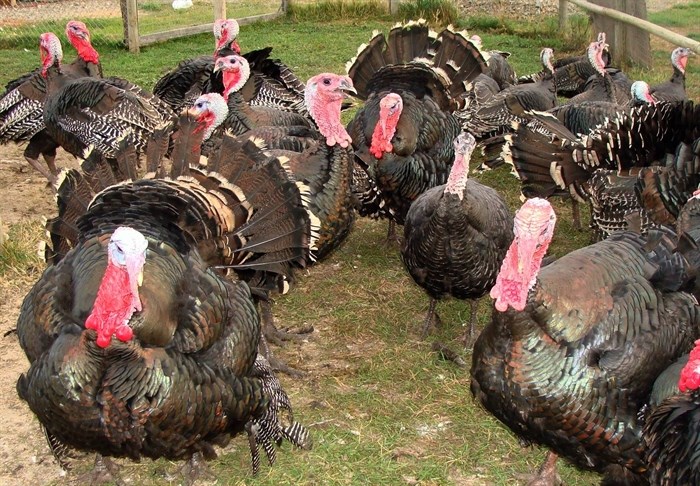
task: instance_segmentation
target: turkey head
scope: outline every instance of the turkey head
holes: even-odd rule
[[[380,105],[379,120],[374,129],[370,148],[370,152],[376,159],[381,159],[383,154],[391,152],[393,148],[391,141],[394,136],[403,108],[403,101],[400,95],[395,93],[390,93],[381,98]]]
[[[347,92],[357,94],[350,77],[329,73],[321,73],[309,79],[305,89],[305,102],[308,110],[318,127],[320,132],[325,138],[328,146],[333,146],[337,144],[344,148],[349,147],[352,140],[342,124],[340,118],[341,104]]]
[[[535,284],[542,260],[546,253],[552,238],[556,221],[556,216],[551,205],[547,200],[540,198],[533,198],[526,201],[516,214],[514,218],[514,240],[509,248],[494,286],[489,295],[496,300],[495,306],[498,311],[506,311],[509,305],[519,312],[525,308],[529,291]]]
[[[134,312],[142,310],[138,289],[143,281],[143,269],[145,262],[148,243],[146,239],[140,232],[128,227],[118,227],[111,236],[107,247],[108,257],[107,267],[99,287],[93,308],[85,323],[86,329],[94,329],[97,333],[97,345],[105,349],[110,343],[113,335],[123,342],[129,341],[133,336],[133,331],[128,324]]]

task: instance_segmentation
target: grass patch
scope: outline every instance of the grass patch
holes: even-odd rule
[[[649,13],[648,20],[654,23],[670,28],[680,28],[687,29],[696,35],[700,32],[700,26],[698,22],[700,18],[700,2],[689,2],[691,3],[676,5],[669,9],[657,12]]]
[[[158,12],[163,10],[164,6],[164,4],[157,2],[145,2],[139,5],[138,4],[138,9],[143,11],[146,12]]]
[[[291,19],[298,22],[323,22],[335,20],[351,19],[386,18],[388,14],[385,3],[383,3],[378,0],[333,0],[331,1],[322,1],[310,3],[300,3],[293,1],[288,6],[287,16]]]
[[[7,279],[36,274],[38,270],[43,268],[44,263],[38,254],[38,240],[43,235],[39,224],[35,222],[12,224],[7,234],[8,239],[0,247],[0,276]]]
[[[404,19],[412,19],[423,18],[427,20],[432,24],[436,26],[446,26],[452,24],[457,24],[460,14],[459,10],[452,0],[414,0],[407,2],[403,2],[399,4],[399,15]]]
[[[310,426],[315,445],[311,451],[293,451],[285,444],[274,467],[263,467],[258,477],[250,477],[247,445],[242,437],[234,440],[211,465],[220,484],[400,484],[418,482],[425,484],[513,484],[516,474],[534,471],[545,455],[540,448],[522,449],[513,435],[479,407],[471,397],[469,371],[438,359],[430,350],[430,342],[437,338],[458,350],[469,364],[470,354],[458,347],[469,317],[468,303],[454,299],[437,304],[443,324],[425,343],[418,338],[429,300],[404,271],[396,248],[385,244],[387,223],[359,219],[347,243],[327,261],[301,274],[292,292],[278,299],[273,309],[280,326],[296,327],[311,323],[316,328],[309,342],[274,350],[290,364],[309,371],[309,377],[299,380],[280,377],[292,400],[298,420]],[[316,4],[305,10],[293,1],[291,18],[241,27],[240,41],[243,51],[274,45],[273,55],[285,61],[303,80],[321,71],[343,72],[345,62],[355,55],[358,45],[368,41],[376,28],[386,33],[394,22],[385,16],[352,17],[356,3],[329,3],[324,14]],[[592,33],[577,40],[560,39],[553,18],[531,24],[493,17],[460,19],[459,25],[482,36],[485,48],[511,51],[510,60],[519,74],[539,71],[539,49],[548,45],[558,49],[557,55],[582,52]],[[205,34],[145,47],[138,56],[109,45],[100,50],[106,74],[122,76],[150,89],[158,78],[184,58],[212,52],[212,35]],[[1,286],[36,279],[42,265],[35,253],[36,243],[43,237],[39,223],[13,225],[10,230],[11,263],[0,263]],[[560,256],[588,243],[589,233],[572,230],[569,202],[555,200],[554,205],[559,217],[550,253]],[[166,473],[175,474],[179,463],[146,460],[138,465],[125,460],[122,476],[134,484],[154,485],[166,483]],[[6,62],[0,76],[1,84],[39,65],[35,43],[26,51],[20,48],[1,52]],[[513,211],[520,205],[518,181],[504,168],[472,176],[502,193]],[[669,52],[654,52],[654,70],[629,72],[632,77],[656,82],[670,78]],[[574,486],[597,484],[599,477],[562,464],[560,471],[564,484]],[[695,99],[700,95],[697,57],[688,63],[688,92]],[[478,328],[489,322],[492,304],[488,298],[479,301]],[[74,476],[92,467],[91,457],[76,464]],[[340,21],[321,17],[326,14],[345,5]],[[75,56],[67,47],[66,58]],[[588,215],[583,209],[584,226]]]

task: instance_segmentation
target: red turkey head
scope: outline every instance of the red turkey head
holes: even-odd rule
[[[77,51],[80,58],[86,62],[99,63],[99,55],[91,44],[91,40],[89,30],[83,22],[75,20],[70,20],[66,26],[66,34],[69,41]]]
[[[234,19],[218,19],[214,22],[213,31],[216,41],[214,57],[218,56],[219,51],[228,46],[236,53],[240,55],[240,47],[236,39],[239,34],[240,28],[238,22]]]
[[[203,140],[207,140],[215,129],[225,120],[228,114],[228,107],[222,96],[217,93],[209,93],[200,96],[188,111],[190,115],[194,116],[200,125],[199,129],[204,130]]]
[[[390,153],[393,149],[391,141],[396,131],[396,128],[403,109],[403,102],[401,96],[395,93],[389,93],[381,99],[379,105],[380,109],[378,122],[375,126],[372,136],[371,145],[369,151],[375,158],[380,159],[385,152]]]
[[[453,142],[455,153],[455,159],[449,174],[447,182],[445,185],[444,193],[450,193],[458,196],[461,201],[464,197],[464,193],[468,178],[469,166],[471,155],[476,146],[475,138],[470,133],[462,132],[458,136]]]
[[[121,341],[129,341],[133,336],[133,331],[128,324],[134,312],[143,310],[139,296],[138,287],[143,283],[143,269],[145,262],[148,243],[146,239],[140,232],[128,227],[119,227],[112,234],[107,247],[108,260],[107,267],[99,287],[92,311],[85,323],[85,328],[95,330],[97,334],[96,344],[105,349],[110,343],[113,335]]]
[[[60,41],[56,35],[50,32],[40,34],[40,50],[42,65],[42,75],[46,76],[49,68],[55,64],[60,64],[63,56],[62,47]]]
[[[223,75],[224,93],[223,91],[224,100],[227,101],[230,94],[239,90],[243,87],[250,77],[250,67],[248,62],[244,57],[237,55],[231,55],[218,58],[215,63],[214,72],[222,71]]]
[[[525,307],[529,290],[535,285],[540,266],[553,236],[556,220],[556,216],[551,205],[546,199],[534,198],[526,201],[514,216],[514,239],[509,248],[494,286],[489,295],[496,300],[495,306],[498,311],[506,311],[509,305],[518,311],[522,311]]]
[[[327,145],[332,146],[337,144],[344,148],[349,146],[352,140],[341,122],[340,115],[342,101],[347,95],[347,91],[357,94],[352,81],[349,77],[330,73],[321,73],[309,79],[305,89],[305,103],[310,114],[316,123],[321,133],[326,139]]]
[[[692,391],[700,388],[700,340],[695,340],[695,348],[690,353],[688,361],[681,371],[678,384],[678,387],[681,392]]]

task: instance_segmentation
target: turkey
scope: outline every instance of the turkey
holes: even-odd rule
[[[671,62],[673,70],[673,74],[668,81],[650,88],[651,95],[658,101],[680,101],[688,99],[685,88],[685,74],[688,57],[695,54],[690,49],[679,47],[672,51],[671,58]]]
[[[682,208],[700,183],[700,137],[691,144],[680,143],[673,158],[669,160],[661,160],[659,165],[632,169],[623,173],[613,170],[600,169],[594,172],[589,182],[591,209],[592,242],[607,238],[614,231],[624,230],[633,227],[642,234],[655,225],[674,225]]]
[[[239,135],[259,126],[302,126],[310,128],[313,126],[311,119],[294,112],[285,111],[271,106],[253,106],[247,102],[241,92],[247,89],[247,85],[255,82],[250,76],[250,67],[248,62],[244,57],[236,55],[230,55],[216,59],[214,72],[222,72],[224,87],[223,95],[228,104],[228,115],[219,129],[231,131],[234,135]]]
[[[495,95],[484,104],[475,104],[459,115],[463,122],[464,129],[479,139],[485,139],[508,131],[512,123],[516,121],[525,121],[522,117],[523,113],[528,110],[546,111],[557,105],[556,93],[551,62],[553,52],[550,48],[546,48],[541,51],[541,61],[548,73],[536,82],[508,87]]]
[[[700,484],[700,465],[697,454],[700,445],[697,438],[697,425],[700,413],[700,377],[697,372],[700,367],[700,340],[698,340],[689,356],[685,356],[679,363],[683,367],[678,376],[675,392],[655,407],[646,420],[644,426],[644,438],[647,449],[646,458],[649,468],[650,484],[662,486],[672,486],[682,484]]]
[[[557,95],[569,98],[581,93],[591,77],[596,75],[597,71],[589,56],[588,46],[583,55],[577,56],[573,56],[560,59],[552,60],[552,69],[555,81]],[[518,84],[524,84],[538,81],[550,71],[546,67],[543,71],[534,74],[523,76],[517,79]],[[606,48],[602,54],[603,66],[608,70],[611,62],[609,51]],[[600,31],[596,41],[605,44],[606,34]]]
[[[630,99],[630,87],[625,84],[616,84],[611,76],[606,70],[605,63],[603,56],[605,51],[608,46],[604,41],[590,43],[588,50],[588,57],[595,74],[587,81],[582,92],[569,100],[566,104],[576,104],[587,101],[599,101],[610,102],[622,105],[627,104]]]
[[[653,230],[647,237],[631,232],[620,232],[601,242],[572,252],[541,268],[541,263],[553,235],[556,216],[547,200],[535,198],[527,201],[514,217],[514,239],[490,295],[496,300],[492,321],[483,331],[474,346],[471,390],[478,401],[525,442],[540,444],[584,469],[605,473],[607,484],[646,484],[641,425],[637,416],[648,401],[656,377],[680,356],[688,352],[700,332],[700,309],[694,296],[684,291],[697,270],[698,254],[696,246],[677,243],[677,235],[669,230]],[[551,467],[542,472],[553,474],[553,461],[548,461]]]
[[[261,331],[254,295],[263,296],[270,285],[285,285],[291,267],[303,265],[308,255],[308,220],[297,185],[288,180],[279,160],[268,158],[253,140],[226,138],[218,152],[209,157],[210,172],[191,165],[211,118],[204,103],[181,114],[169,178],[150,174],[123,181],[121,173],[137,174],[135,148],[128,131],[119,141],[118,164],[127,167],[113,172],[97,150],[90,151],[80,170],[69,170],[58,189],[59,215],[47,224],[52,244],[47,256],[50,264],[23,302],[17,327],[20,343],[30,362],[30,369],[19,378],[16,390],[34,412],[53,443],[113,457],[191,459],[194,471],[197,460],[215,457],[214,445],[221,445],[245,430],[249,435],[254,472],[259,467],[258,445],[262,445],[270,460],[274,460],[274,444],[285,438],[298,446],[310,446],[307,430],[293,420],[289,400],[264,359],[256,355]],[[165,144],[153,135],[148,154],[159,159]],[[149,167],[161,166],[160,160],[149,161]],[[167,139],[168,128],[157,135]]]
[[[461,106],[469,82],[488,68],[478,48],[466,38],[465,33],[445,29],[436,38],[430,34],[428,26],[423,19],[392,27],[387,37],[381,33],[376,33],[369,43],[360,47],[357,57],[347,63],[347,71],[364,103],[348,126],[348,133],[352,139],[359,173],[358,180],[364,180],[365,187],[355,189],[360,205],[360,215],[375,217],[389,217],[391,222],[402,224],[413,200],[426,190],[445,183],[454,157],[453,141],[461,131],[459,123],[453,112]]]
[[[80,157],[86,148],[93,146],[108,158],[115,158],[118,148],[115,143],[119,134],[126,130],[131,132],[133,141],[138,152],[144,151],[150,135],[157,127],[174,119],[175,115],[166,104],[158,98],[126,80],[114,77],[99,79],[87,77],[72,80],[59,69],[62,53],[60,42],[55,35],[48,33],[42,35],[42,48],[48,68],[46,77],[47,95],[44,107],[44,122],[50,137],[65,150],[75,156]]]
[[[29,142],[24,151],[24,156],[27,162],[50,181],[54,183],[58,170],[55,164],[56,149],[60,146],[49,135],[45,129],[43,114],[44,105],[47,94],[47,77],[51,64],[51,58],[44,55],[44,51],[52,41],[48,39],[44,40],[45,36],[40,39],[40,47],[42,51],[42,68],[9,82],[6,87],[6,92],[0,98],[0,145],[13,141],[18,143]],[[64,80],[70,80],[85,76],[102,77],[102,71],[98,54],[91,44],[89,31],[83,22],[72,20],[67,23],[66,30],[67,37],[78,53],[77,59],[70,64],[60,66]],[[38,160],[40,155],[44,158],[48,169]]]
[[[547,125],[548,132],[533,130],[525,123],[516,125],[513,133],[505,137],[506,143],[502,146],[501,157],[513,167],[521,181],[523,194],[527,197],[547,197],[560,194],[570,194],[581,201],[586,201],[590,195],[587,182],[597,169],[613,170],[623,174],[633,169],[651,165],[674,154],[680,143],[691,145],[700,135],[700,108],[690,101],[640,106],[627,113],[620,114],[586,135],[577,137],[560,124],[552,123]]]
[[[311,219],[310,239],[310,264],[324,259],[344,243],[352,228],[355,220],[354,203],[351,187],[353,172],[353,155],[350,138],[341,121],[341,106],[348,93],[355,93],[351,78],[330,73],[321,73],[309,79],[306,86],[305,100],[308,111],[318,127],[318,131],[305,126],[271,127],[258,127],[247,132],[245,136],[252,136],[264,140],[268,153],[280,159],[289,179],[304,189],[303,204]],[[284,340],[301,339],[298,334],[284,332],[276,328],[269,301],[261,301],[261,310],[266,340],[282,346]],[[276,369],[298,376],[300,373],[270,355]],[[314,328],[304,328],[300,334],[311,332]]]
[[[436,301],[446,296],[470,300],[470,327],[465,341],[470,345],[473,338],[477,307],[474,300],[486,294],[495,282],[497,271],[513,238],[511,213],[502,197],[493,189],[468,178],[470,156],[477,143],[471,134],[461,133],[455,141],[455,159],[446,184],[429,189],[414,201],[406,217],[401,255],[403,263],[415,282],[427,292],[431,300],[423,328],[423,338],[427,333],[435,314]]]
[[[214,64],[215,58],[221,55],[240,54],[240,47],[237,40],[239,32],[238,23],[233,19],[217,19],[213,25],[213,31],[216,42],[214,56],[204,55],[181,61],[176,68],[165,74],[154,84],[153,93],[170,106],[176,113],[180,113],[184,108],[190,107],[199,96],[207,92],[216,92],[222,94],[223,86],[220,76],[213,75]]]
[[[239,32],[238,22],[234,19],[219,19],[214,24],[214,34],[217,40],[214,56],[200,56],[180,62],[178,66],[156,82],[153,93],[164,99],[175,111],[180,107],[190,105],[200,94],[212,92],[222,94],[224,88],[221,75],[214,72],[215,62],[218,57],[234,54],[240,54],[240,47],[236,39]],[[283,110],[307,115],[303,100],[304,84],[281,60],[269,58],[272,48],[268,47],[243,54],[251,67],[254,82],[249,84],[247,89],[242,93],[245,100],[256,106],[270,106]]]

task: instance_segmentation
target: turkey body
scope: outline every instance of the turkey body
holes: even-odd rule
[[[202,102],[180,116],[169,178],[162,174],[160,158],[167,147],[170,129],[162,130],[149,144],[149,175],[138,178],[136,148],[130,134],[114,142],[119,148],[117,160],[107,162],[99,150],[92,150],[79,170],[68,171],[57,191],[59,215],[47,223],[53,248],[46,252],[50,265],[22,303],[17,329],[21,344],[32,366],[18,381],[17,389],[46,430],[51,442],[111,456],[185,458],[202,453],[206,459],[216,456],[211,445],[224,444],[243,429],[249,433],[254,472],[260,463],[256,443],[264,446],[271,463],[274,459],[274,443],[297,434],[279,423],[276,415],[285,409],[291,413],[288,398],[257,351],[261,328],[251,287],[258,297],[286,285],[294,266],[302,266],[308,255],[308,221],[297,186],[288,180],[278,160],[267,157],[252,140],[226,138],[209,160],[210,171],[195,167],[207,123],[212,123],[208,103]],[[114,252],[126,252],[116,235],[125,231],[139,235],[143,243],[142,267],[137,277],[128,260],[120,263],[129,275],[130,287],[118,272]],[[105,305],[128,305],[129,314]],[[302,426],[299,445],[307,434]]]
[[[471,389],[478,401],[523,440],[545,445],[581,468],[603,472],[616,465],[622,466],[634,475],[643,474],[646,468],[637,414],[648,400],[655,378],[677,358],[688,351],[700,329],[700,312],[693,295],[668,289],[647,275],[650,259],[645,238],[635,233],[621,231],[604,241],[575,251],[542,268],[523,310],[494,311],[492,321],[478,338],[474,348]],[[657,254],[673,251],[657,246]]]
[[[416,283],[435,299],[451,296],[461,299],[480,298],[492,287],[504,256],[512,240],[512,216],[501,196],[494,189],[469,179],[464,190],[465,196],[461,201],[457,195],[444,193],[444,185],[433,188],[425,192],[414,202],[409,211],[404,228],[404,242],[401,253],[404,264]]]
[[[358,96],[366,102],[347,126],[355,151],[358,172],[365,171],[355,178],[362,186],[355,190],[359,203],[359,213],[364,216],[390,218],[392,222],[403,224],[410,205],[424,190],[446,183],[454,156],[453,141],[461,131],[460,124],[454,112],[463,105],[468,83],[487,70],[487,64],[477,47],[463,33],[445,29],[436,38],[430,34],[428,26],[424,20],[394,26],[387,36],[377,33],[368,44],[361,47],[356,58],[348,64],[348,72],[357,90]]]
[[[150,237],[141,295],[143,311],[131,319],[136,339],[127,343],[116,340],[105,350],[97,346],[95,331],[85,329],[83,324],[93,305],[98,285],[107,264],[108,233],[86,239],[55,266],[49,267],[24,301],[18,323],[20,342],[31,363],[30,370],[19,379],[17,389],[49,433],[64,444],[110,456],[143,457],[180,459],[202,451],[207,458],[212,455],[211,444],[222,444],[242,430],[248,421],[264,412],[268,402],[260,381],[251,376],[260,332],[258,317],[247,285],[242,282],[228,282],[214,274],[196,252],[182,254],[154,231]]]
[[[446,183],[454,153],[452,142],[461,131],[458,121],[451,113],[445,112],[430,96],[419,99],[411,92],[402,92],[404,110],[398,122],[395,135],[392,140],[393,150],[383,154],[378,160],[369,153],[373,132],[379,120],[379,105],[382,98],[390,92],[384,91],[370,96],[365,105],[362,116],[358,115],[348,127],[358,157],[368,164],[368,173],[381,191],[382,198],[394,220],[399,224],[403,224],[411,203],[426,189]]]

